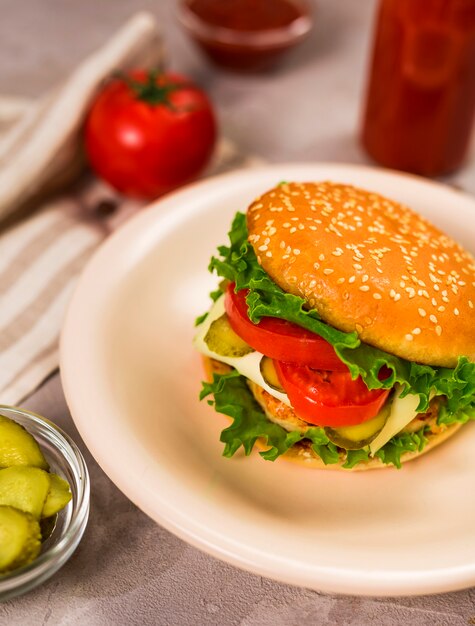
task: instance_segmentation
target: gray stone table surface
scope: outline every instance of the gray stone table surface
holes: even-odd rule
[[[237,76],[213,69],[198,55],[175,22],[173,0],[137,1],[129,0],[0,0],[0,93],[35,96],[58,81],[85,54],[109,36],[133,12],[144,7],[155,14],[162,26],[171,68],[190,74],[208,90],[218,109],[222,130],[243,149],[271,161],[319,161],[366,162],[356,138],[375,7],[375,0],[318,0],[316,4],[316,26],[310,38],[274,73],[256,76]],[[386,625],[414,624],[420,626],[475,624],[475,589],[428,597],[381,599],[333,596],[281,584],[231,567],[191,547],[150,520],[118,491],[84,448],[92,478],[92,505],[89,525],[80,547],[62,570],[39,589],[0,606],[0,623],[11,626],[44,625],[93,626],[147,624],[292,625],[365,626],[370,623]],[[26,401],[25,405],[54,420],[79,441],[56,374]],[[467,166],[448,181],[475,193],[475,163],[473,155]]]

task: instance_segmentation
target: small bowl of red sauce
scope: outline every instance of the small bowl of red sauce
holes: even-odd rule
[[[304,39],[312,27],[313,19],[307,0],[182,0],[180,4],[179,17],[181,23],[208,58],[216,64],[235,71],[252,72],[266,70],[276,65],[286,53]]]

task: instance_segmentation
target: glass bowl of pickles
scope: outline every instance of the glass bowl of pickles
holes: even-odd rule
[[[0,405],[0,602],[24,593],[45,581],[64,565],[79,544],[87,524],[89,512],[89,476],[84,459],[79,449],[69,436],[47,419],[23,409]]]

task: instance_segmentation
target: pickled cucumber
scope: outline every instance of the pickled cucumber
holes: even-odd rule
[[[4,574],[17,568],[27,564],[34,560],[39,555],[41,548],[41,535],[39,523],[33,516],[10,506],[0,506],[0,574]]]
[[[4,416],[0,415],[0,467],[21,466],[28,466],[37,467],[44,470],[48,470],[48,464],[38,444],[31,434],[18,423]]]
[[[72,496],[68,483],[59,476],[48,472],[49,466],[38,444],[31,434],[15,421],[0,415],[0,575],[9,572],[34,560],[40,552],[42,543],[53,533],[58,517],[57,513],[70,501]]]
[[[212,352],[225,357],[242,357],[254,351],[251,347],[236,334],[230,325],[228,317],[226,313],[212,322],[204,338],[204,341]]]
[[[50,489],[47,496],[42,510],[41,517],[46,518],[53,516],[66,506],[72,497],[69,485],[63,478],[55,474],[49,474],[50,478]]]
[[[266,383],[273,389],[280,392],[285,393],[285,391],[280,384],[272,359],[268,357],[263,356],[260,362],[260,371],[263,378]]]
[[[22,511],[30,514],[36,519],[40,519],[50,487],[51,481],[49,473],[39,468],[19,466],[14,466],[0,470],[0,505],[12,506]]]
[[[347,450],[360,449],[370,444],[381,431],[390,415],[391,409],[391,403],[389,400],[381,409],[375,417],[367,421],[357,425],[335,428],[325,427],[325,433],[332,442],[339,447]]]

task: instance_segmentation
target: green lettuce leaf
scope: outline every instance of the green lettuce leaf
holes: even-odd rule
[[[463,424],[471,420],[475,420],[475,406],[471,405],[466,407],[455,414],[447,411],[445,405],[440,405],[437,421],[438,425],[444,424],[448,426],[457,422]]]
[[[297,431],[289,432],[273,422],[269,421],[249,390],[245,378],[235,370],[225,375],[214,375],[213,383],[203,383],[200,400],[212,394],[214,399],[208,402],[219,412],[233,418],[233,423],[221,433],[220,439],[225,445],[223,455],[230,458],[242,445],[246,455],[250,454],[258,437],[264,439],[269,446],[267,450],[260,452],[261,456],[267,460],[273,461],[288,450],[293,445],[304,438],[311,440],[312,446],[325,463],[338,463],[338,454],[335,446],[330,442],[323,429],[316,427],[309,428],[305,436]]]
[[[358,449],[348,450],[346,460],[342,468],[348,469],[352,468],[361,462],[369,461],[370,459],[369,448],[364,448],[362,449]]]
[[[427,442],[426,432],[427,428],[423,428],[418,431],[411,433],[400,433],[394,437],[379,450],[374,455],[386,464],[392,464],[399,469],[401,468],[401,456],[407,452],[421,452],[424,448]]]
[[[223,455],[231,458],[239,448],[243,447],[246,455],[250,454],[258,438],[264,439],[270,448],[259,453],[265,460],[274,461],[296,443],[304,439],[309,440],[314,451],[326,464],[336,464],[340,459],[339,450],[328,438],[323,429],[319,427],[310,427],[304,434],[297,431],[288,432],[280,426],[268,420],[260,406],[254,398],[247,385],[245,378],[234,370],[227,374],[221,375],[215,374],[211,383],[203,383],[200,400],[212,395],[213,399],[208,401],[219,412],[231,417],[233,421],[231,425],[222,431],[220,440],[225,444]],[[374,455],[384,463],[400,468],[402,455],[406,452],[422,451],[427,442],[425,428],[413,433],[401,433],[396,435]],[[350,469],[361,462],[371,459],[368,448],[357,450],[346,451],[346,458],[343,468]],[[465,421],[465,415],[461,412],[459,421]]]
[[[339,357],[348,367],[353,378],[361,376],[369,388],[392,388],[396,382],[403,386],[402,397],[410,393],[419,395],[418,412],[427,411],[431,395],[444,395],[447,399],[445,411],[448,416],[465,409],[472,411],[475,406],[475,363],[461,356],[455,369],[429,366],[410,362],[363,343],[358,338],[357,333],[344,333],[323,322],[316,310],[307,310],[304,299],[285,292],[277,286],[259,264],[253,249],[247,239],[246,215],[237,212],[229,233],[230,245],[218,247],[219,257],[212,257],[209,267],[210,271],[216,271],[219,276],[236,283],[236,290],[249,289],[247,300],[250,320],[257,323],[263,316],[278,317],[295,323],[314,332],[332,344]],[[388,367],[392,374],[384,380],[379,379],[378,374],[383,366]]]

